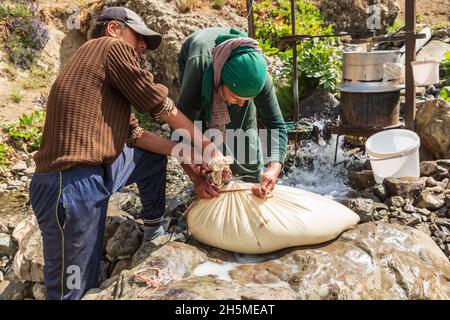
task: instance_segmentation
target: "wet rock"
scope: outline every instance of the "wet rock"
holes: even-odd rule
[[[450,103],[442,99],[434,99],[430,100],[427,100],[421,108],[417,112],[415,120],[415,129],[420,138],[422,146],[432,153],[436,159],[446,159],[450,158]]]
[[[435,187],[433,188],[429,188],[421,192],[415,202],[415,206],[419,208],[424,208],[432,210],[435,210],[440,208],[445,205],[444,198],[445,197],[444,190],[442,187]]]
[[[25,161],[21,161],[16,162],[11,168],[12,171],[18,173],[16,172],[21,172],[26,170],[27,169],[27,165]]]
[[[360,223],[368,222],[373,220],[373,215],[375,211],[374,201],[370,199],[358,198],[354,199],[348,199],[342,200],[339,202],[355,212],[360,218]]]
[[[374,186],[373,189],[374,194],[382,201],[385,201],[387,198],[387,193],[385,188],[383,184],[378,184]]]
[[[117,260],[125,259],[129,259],[134,254],[141,244],[142,236],[135,222],[131,220],[127,220],[119,225],[114,235],[107,243],[106,251],[107,253],[106,255],[109,261],[114,262]]]
[[[362,170],[364,171],[356,172],[352,172],[349,176],[349,182],[351,186],[355,189],[359,190],[363,190],[370,187],[374,186],[376,183],[374,179],[373,173],[372,170]]]
[[[18,277],[22,280],[36,282],[44,282],[43,266],[44,266],[42,238],[35,215],[32,215],[20,223],[13,232],[13,237],[18,241],[19,249],[15,256],[13,266],[14,271]]]
[[[399,208],[404,206],[405,205],[405,201],[402,197],[398,196],[393,196],[389,198],[385,201],[385,204],[389,206],[393,206]]]
[[[114,267],[110,277],[113,277],[118,275],[124,270],[128,270],[131,265],[131,260],[129,259],[125,259],[127,260],[119,260]]]
[[[402,178],[388,178],[384,179],[383,183],[386,189],[387,195],[389,197],[395,196],[399,196],[403,198],[415,198],[425,187],[425,182],[423,179],[412,177],[404,177]]]
[[[0,256],[10,256],[14,255],[17,251],[17,242],[9,235],[5,233],[0,233]]]
[[[414,228],[377,222],[360,224],[355,229],[344,232],[337,240],[313,247],[299,247],[282,250],[267,255],[240,257],[225,251],[207,247],[201,250],[197,247],[177,242],[170,242],[150,252],[135,268],[122,272],[115,282],[110,282],[101,289],[91,290],[83,299],[302,299],[446,299],[450,298],[450,262],[438,246],[424,233]],[[156,284],[149,279],[160,279]]]
[[[423,176],[431,176],[437,172],[437,163],[434,161],[424,161],[420,162],[420,175]]]
[[[37,300],[45,300],[46,298],[46,289],[44,284],[40,283],[35,283],[32,289],[34,299]]]

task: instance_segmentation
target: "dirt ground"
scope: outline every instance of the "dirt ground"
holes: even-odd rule
[[[450,0],[416,0],[416,13],[420,15],[419,22],[421,19],[421,22],[434,25],[438,23],[443,23],[447,22],[448,25],[450,25]],[[405,14],[405,2],[412,3],[412,0],[400,0],[399,3],[401,10],[399,17],[399,19],[404,20]]]

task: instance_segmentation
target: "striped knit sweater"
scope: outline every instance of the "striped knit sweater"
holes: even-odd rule
[[[152,73],[139,67],[139,58],[132,46],[123,41],[108,37],[101,37],[87,42],[75,52],[53,84],[48,100],[42,144],[34,159],[36,163],[36,172],[49,172],[62,171],[77,167],[111,164],[122,151],[128,137],[133,136],[133,131],[139,129],[137,122],[131,114],[131,104],[141,113],[148,112],[155,114],[160,112],[169,104],[174,103],[167,97],[168,89],[163,85],[154,83]]]

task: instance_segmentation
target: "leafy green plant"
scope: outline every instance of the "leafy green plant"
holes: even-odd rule
[[[19,103],[23,100],[24,96],[21,92],[21,91],[16,88],[14,89],[13,89],[10,95],[10,100],[14,103],[18,104]]]
[[[446,86],[441,89],[440,96],[442,98],[449,102],[450,102],[450,86]]]
[[[18,147],[25,147],[29,151],[33,151],[38,149],[40,145],[42,138],[42,131],[43,125],[45,118],[45,112],[40,110],[35,110],[29,115],[23,114],[19,119],[18,123],[9,124],[5,126],[6,131],[12,142]]]
[[[291,117],[293,113],[292,102],[292,84],[292,73],[290,69],[293,59],[293,50],[290,44],[282,40],[283,36],[291,35],[292,30],[291,11],[291,5],[290,0],[263,0],[254,7],[255,19],[255,35],[266,56],[277,56],[286,66],[280,74],[274,76],[277,96],[285,118]],[[341,66],[341,53],[335,48],[337,41],[332,37],[307,39],[297,44],[298,59],[297,63],[299,82],[299,92],[300,98],[307,95],[318,86],[330,92],[335,92],[339,82]],[[296,34],[319,35],[333,35],[332,26],[326,24],[320,12],[312,1],[304,0],[296,0],[295,4],[296,16]]]
[[[0,143],[0,170],[2,170],[9,167],[11,163],[9,160],[9,156],[11,152],[11,148],[6,144]]]
[[[387,29],[386,30],[388,34],[392,34],[395,33],[404,27],[405,27],[405,23],[404,20],[396,19],[392,25],[387,27]]]
[[[450,51],[447,51],[445,55],[445,59],[440,62],[441,75],[441,79],[447,80],[446,81],[449,86],[450,84]]]

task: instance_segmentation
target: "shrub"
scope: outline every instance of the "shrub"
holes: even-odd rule
[[[270,56],[278,56],[285,66],[280,75],[274,76],[277,94],[285,118],[292,116],[293,108],[291,107],[293,103],[291,89],[292,91],[292,74],[291,70],[293,51],[290,44],[281,40],[283,36],[291,35],[292,26],[290,0],[263,0],[254,8],[256,38],[265,53]],[[299,82],[299,98],[306,96],[318,86],[330,92],[335,92],[340,78],[341,54],[334,46],[338,43],[333,37],[317,38],[300,42],[297,45],[298,56],[297,63]],[[333,35],[332,25],[326,25],[323,17],[312,1],[304,0],[297,0],[295,4],[296,14],[296,33],[312,35]]]
[[[0,18],[4,19],[6,23],[6,32],[4,36],[4,47],[10,61],[16,66],[27,70],[39,56],[40,52],[45,46],[49,38],[48,30],[46,26],[40,18],[36,5],[33,1],[25,0],[19,0],[11,1],[7,0],[0,3]]]
[[[213,1],[212,7],[217,10],[221,10],[224,6],[224,0],[213,0],[212,3]]]
[[[10,98],[12,102],[17,104],[21,102],[23,100],[24,96],[18,89],[13,89],[10,95]]]
[[[45,112],[40,110],[35,110],[29,115],[23,114],[19,119],[18,123],[9,124],[4,127],[11,141],[16,147],[24,149],[27,151],[33,151],[38,149],[40,145],[42,138],[42,131],[45,118]]]

